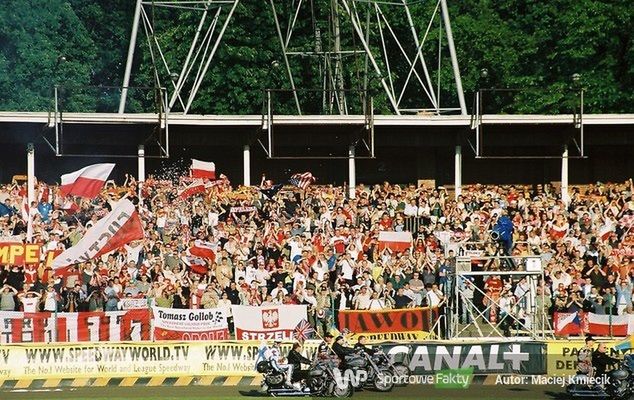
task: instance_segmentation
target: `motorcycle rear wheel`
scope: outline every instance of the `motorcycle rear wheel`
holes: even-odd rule
[[[326,395],[329,397],[342,398],[351,397],[354,391],[354,389],[351,383],[349,383],[343,387],[343,388],[336,384],[337,383],[332,383],[328,394]]]

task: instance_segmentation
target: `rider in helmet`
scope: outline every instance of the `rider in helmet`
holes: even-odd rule
[[[586,375],[590,378],[594,376],[594,371],[592,359],[593,359],[594,342],[594,338],[591,336],[587,336],[585,340],[585,345],[579,352],[577,357],[578,363],[578,373]]]
[[[282,341],[276,340],[273,345],[267,351],[265,355],[265,359],[270,362],[272,367],[281,372],[285,375],[286,380],[285,384],[289,387],[292,387],[291,377],[292,378],[293,365],[285,363],[285,359],[281,355],[280,346]]]

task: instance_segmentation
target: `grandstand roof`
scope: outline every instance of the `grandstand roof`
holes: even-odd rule
[[[455,115],[438,116],[434,115],[375,115],[375,126],[469,126],[471,121],[471,116]],[[169,114],[169,125],[196,126],[260,126],[262,122],[262,115],[195,115]],[[109,124],[122,124],[155,123],[158,118],[157,114],[78,113],[63,113],[63,121],[71,123]],[[274,117],[274,123],[288,125],[335,125],[362,124],[364,120],[364,115],[332,115],[322,116],[308,115],[302,116],[280,115]],[[482,115],[482,122],[488,124],[514,125],[537,124],[570,124],[573,120],[573,115]],[[583,114],[583,125],[634,125],[634,114]],[[49,123],[53,116],[47,112],[0,112],[0,123]]]

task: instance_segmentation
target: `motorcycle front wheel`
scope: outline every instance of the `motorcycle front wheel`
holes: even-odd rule
[[[382,370],[379,376],[375,379],[374,383],[374,387],[377,391],[382,392],[388,392],[392,390],[394,386],[396,379],[394,373],[388,370]]]
[[[328,397],[343,398],[347,397],[351,397],[354,391],[354,389],[351,383],[347,383],[346,385],[342,387],[336,383],[332,383],[330,387],[329,393],[327,395]]]
[[[411,372],[409,368],[404,364],[400,362],[393,364],[394,371],[398,382],[395,386],[406,386],[409,382],[409,378],[411,374]]]

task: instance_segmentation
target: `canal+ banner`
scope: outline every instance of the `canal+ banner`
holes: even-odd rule
[[[154,307],[152,309],[154,325],[154,340],[184,340],[188,341],[197,340],[229,340],[229,334],[227,318],[224,310],[219,308],[211,309],[177,309]]]

